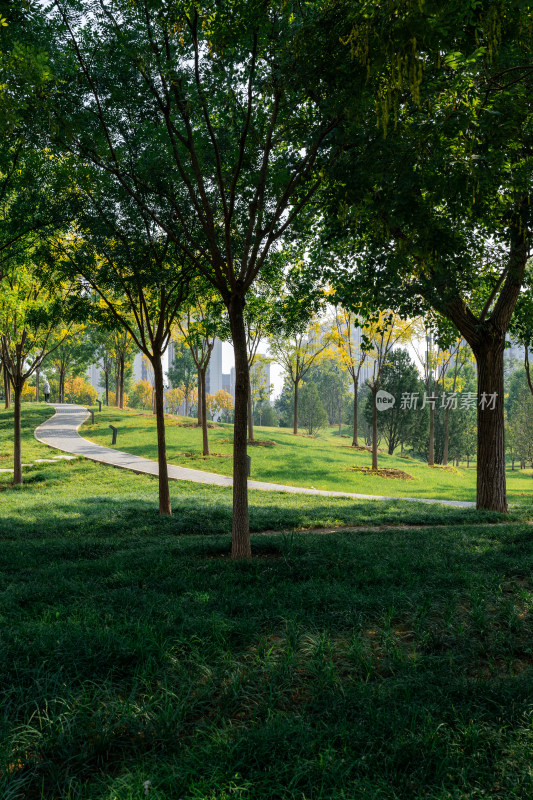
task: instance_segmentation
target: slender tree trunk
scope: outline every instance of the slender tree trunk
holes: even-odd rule
[[[232,534],[232,559],[251,559],[251,547],[249,525],[247,459],[247,418],[249,379],[246,333],[243,314],[244,308],[244,297],[233,294],[228,308],[235,359],[235,403],[233,465],[233,511]]]
[[[197,419],[198,417],[197,423],[199,427],[202,426],[202,410],[203,406],[202,395],[202,387],[201,372],[198,368],[198,400]]]
[[[372,393],[372,402],[373,406],[372,421],[372,470],[378,471],[378,453],[377,440],[378,436],[377,429],[378,428],[377,421],[377,403],[376,401],[378,388],[376,387],[371,389]]]
[[[293,434],[297,436],[298,430],[298,392],[299,380],[294,381],[294,409],[293,430]]]
[[[158,455],[159,495],[159,513],[162,515],[171,515],[172,511],[170,498],[166,449],[165,425],[164,412],[164,393],[163,370],[160,356],[155,355],[152,364],[154,372],[156,421],[157,431]]]
[[[474,350],[478,369],[477,415],[478,429],[477,456],[477,508],[487,509],[506,513],[507,509],[505,464],[504,411],[503,354],[505,342],[503,333],[497,338],[489,339]]]
[[[342,432],[342,398],[340,394],[339,393],[338,408],[338,419],[339,433],[339,437],[341,436]]]
[[[107,369],[104,374],[105,374],[105,402],[107,408],[109,405],[109,375]]]
[[[353,386],[354,390],[353,411],[353,435],[352,446],[358,446],[358,381],[354,378]]]
[[[430,403],[430,420],[429,439],[429,443],[428,466],[434,466],[434,408],[432,403]]]
[[[251,443],[255,441],[254,436],[254,423],[253,418],[252,397],[251,386],[249,382],[248,397],[248,439]]]
[[[120,408],[123,409],[124,407],[124,380],[125,360],[124,356],[121,356],[120,363]]]
[[[207,456],[210,455],[208,437],[208,421],[207,416],[206,393],[206,374],[207,368],[200,370],[201,392],[201,408],[202,430],[203,456]]]
[[[449,407],[445,407],[444,426],[444,432],[443,455],[442,463],[445,467],[448,463],[449,449]]]
[[[17,376],[14,386],[14,475],[13,484],[22,484],[22,471],[21,448],[21,398],[23,385]]]
[[[514,456],[511,456],[512,462],[512,471],[515,471],[515,466],[514,468],[515,460]]]
[[[39,393],[40,395],[39,388],[39,369],[37,369],[36,372],[36,402],[39,402]]]
[[[4,382],[5,405],[5,409],[9,409],[11,405],[11,382],[7,368],[8,367],[4,364],[3,370]]]

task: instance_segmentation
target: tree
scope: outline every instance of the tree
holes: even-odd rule
[[[131,407],[144,409],[152,407],[153,387],[149,380],[143,379],[134,383],[129,399],[129,403]]]
[[[373,368],[372,375],[367,378],[366,383],[371,392],[372,400],[372,470],[378,471],[378,413],[377,396],[383,382],[383,371],[386,365],[390,363],[394,346],[409,341],[412,333],[412,324],[402,320],[390,312],[384,312],[372,322],[365,325],[365,329],[372,348],[370,352],[373,362]]]
[[[421,413],[422,409],[413,403],[407,402],[408,398],[418,397],[420,393],[421,383],[417,370],[412,361],[407,350],[399,348],[392,350],[383,367],[382,373],[381,388],[396,398],[393,406],[385,410],[377,416],[378,437],[383,436],[388,446],[389,455],[393,454],[398,445],[406,443],[414,425],[420,426],[423,418]],[[373,403],[369,402],[367,406],[367,421],[372,424],[374,413]]]
[[[305,16],[297,5],[262,5],[239,0],[229,5],[212,2],[191,5],[187,0],[163,0],[156,4],[107,0],[91,5],[91,15],[80,16],[80,4],[74,0],[58,0],[52,8],[58,31],[58,49],[54,64],[64,83],[54,111],[60,146],[70,149],[122,187],[148,218],[154,222],[220,294],[228,313],[235,356],[236,392],[234,433],[232,557],[251,558],[247,493],[247,434],[248,366],[244,314],[247,293],[263,270],[272,250],[290,235],[292,225],[324,178],[324,168],[336,156],[328,139],[338,120],[324,120],[319,108],[324,96],[295,80],[301,52],[294,45],[296,35],[305,43]],[[63,56],[66,45],[73,59]],[[309,70],[304,58],[300,68]]]
[[[353,391],[353,435],[352,446],[357,447],[358,443],[358,400],[359,382],[361,371],[367,359],[367,353],[365,337],[360,325],[360,321],[355,313],[340,306],[336,306],[333,333],[333,340],[338,350],[342,363],[352,379]]]
[[[319,395],[317,387],[314,383],[307,383],[303,385],[301,395],[301,420],[308,434],[312,435],[322,428],[326,427],[328,423],[328,417]]]
[[[339,436],[341,433],[345,407],[348,396],[348,389],[349,375],[339,357],[338,351],[327,348],[318,362],[313,365],[308,373],[308,382],[315,384],[322,402],[327,414],[330,425],[338,424]]]
[[[320,357],[329,343],[329,338],[323,334],[318,320],[316,318],[304,325],[295,326],[295,330],[287,335],[282,332],[278,333],[272,333],[269,338],[269,347],[272,358],[282,365],[293,386],[294,400],[293,432],[296,436],[298,432],[298,392],[299,386],[312,366]]]
[[[39,275],[32,263],[16,261],[6,268],[0,286],[0,348],[4,365],[14,392],[14,484],[22,484],[21,433],[21,402],[23,390],[26,382],[42,364],[44,358],[60,345],[70,332],[63,320],[64,304],[72,289],[71,285],[53,286]],[[54,344],[49,346],[54,332],[56,336]]]
[[[174,322],[188,292],[188,276],[185,260],[166,236],[162,234],[126,195],[118,190],[112,193],[110,186],[103,187],[96,181],[91,181],[91,170],[87,167],[77,171],[78,192],[84,195],[86,203],[79,215],[76,232],[71,237],[56,237],[48,255],[52,270],[78,280],[84,291],[83,302],[77,312],[85,316],[95,315],[96,320],[102,316],[100,306],[94,302],[93,295],[98,298],[106,312],[108,329],[112,320],[126,331],[136,347],[149,361],[154,373],[154,393],[158,451],[159,513],[167,516],[172,514],[168,478],[164,410],[164,387],[162,357],[168,346]]]
[[[497,7],[491,3],[433,6],[431,13],[407,4],[389,19],[388,36],[379,40],[375,19],[390,10],[378,3],[368,9],[368,23],[350,8],[336,18],[353,45],[351,56],[365,61],[377,96],[377,123],[386,135],[373,138],[370,165],[367,140],[362,136],[354,102],[353,124],[343,132],[348,147],[337,165],[337,187],[328,196],[336,198],[335,209],[324,210],[324,218],[342,228],[343,254],[347,230],[355,232],[357,257],[332,277],[343,293],[341,301],[351,307],[372,295],[374,304],[419,314],[432,308],[450,320],[472,349],[478,366],[478,440],[477,507],[506,512],[503,382],[503,355],[505,336],[525,275],[533,228],[529,158],[531,146],[531,27],[522,23],[530,11],[525,5],[506,0]],[[329,71],[331,89],[349,102],[345,87],[350,56],[348,52],[339,71]],[[395,75],[395,84],[379,82],[385,71]]]
[[[267,368],[272,360],[260,354],[256,351],[250,364],[249,374],[250,388],[250,395],[249,416],[252,420],[252,428],[249,424],[249,435],[252,434],[250,441],[254,442],[253,433],[253,417],[256,406],[269,398],[272,391],[272,384],[269,383]]]
[[[178,388],[172,388],[166,390],[165,397],[166,403],[169,413],[178,414],[184,399],[184,393],[182,389]]]
[[[192,392],[197,384],[197,368],[192,354],[189,348],[185,346],[181,346],[176,349],[174,359],[168,370],[168,379],[173,388],[178,388],[182,389],[184,395],[185,411],[185,416],[189,415],[192,398]]]
[[[177,320],[176,325],[179,332],[175,332],[176,341],[187,345],[197,369],[198,377],[198,423],[202,428],[203,456],[209,455],[209,443],[208,438],[207,413],[206,375],[215,341],[220,328],[221,308],[211,287],[206,285],[204,280],[196,280],[190,289],[186,310]]]

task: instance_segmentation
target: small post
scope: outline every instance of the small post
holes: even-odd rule
[[[116,444],[117,436],[118,429],[115,427],[111,425],[109,425],[109,427],[112,431],[112,445],[114,445]]]
[[[251,475],[251,456],[247,455],[247,474],[249,478]]]
[[[94,410],[91,409],[90,411],[92,424],[94,425]]]
[[[102,404],[101,400],[97,400],[99,407],[99,412],[101,412]]]

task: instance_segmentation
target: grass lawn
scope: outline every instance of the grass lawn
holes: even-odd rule
[[[275,442],[273,446],[248,447],[252,462],[252,479],[284,484],[366,494],[475,501],[476,467],[455,469],[431,468],[419,460],[384,454],[379,456],[379,466],[401,470],[411,475],[413,480],[391,479],[350,471],[350,467],[371,467],[371,454],[351,449],[351,437],[339,437],[337,430],[332,429],[316,438],[294,435],[288,429],[256,427],[256,437],[259,442]],[[228,475],[232,475],[232,425],[226,425],[209,430],[211,455],[205,459],[202,455],[201,431],[197,428],[180,426],[180,420],[169,417],[167,421],[167,456],[170,463]],[[110,447],[111,437],[109,423],[117,426],[119,431],[116,449],[154,459],[158,458],[154,417],[149,413],[111,408],[95,415],[95,424],[85,423],[80,432],[85,438]],[[512,471],[509,465],[507,472],[508,500],[512,503],[533,504],[533,471],[529,469]]]
[[[401,502],[367,502],[263,492],[250,492],[254,558],[249,564],[230,562],[231,490],[172,481],[173,518],[157,517],[157,479],[78,460],[25,470],[25,486],[13,489],[6,474],[0,476],[0,796],[4,800],[253,800],[267,798],[294,800],[496,800],[528,800],[532,797],[533,545],[528,509],[518,508],[509,516]],[[0,445],[6,446],[6,427],[1,426]]]

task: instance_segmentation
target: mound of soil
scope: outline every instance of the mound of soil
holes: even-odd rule
[[[430,467],[430,468],[452,473],[455,474],[461,474],[460,470],[454,467],[449,465],[445,466],[440,464],[435,464]]]
[[[251,441],[249,439],[247,443],[249,447],[250,446],[274,447],[278,444],[274,441],[268,440],[259,440]]]
[[[414,480],[413,476],[399,469],[394,469],[378,468],[378,471],[374,470],[370,467],[348,467],[347,470],[350,471],[358,472],[377,477],[405,480]]]

